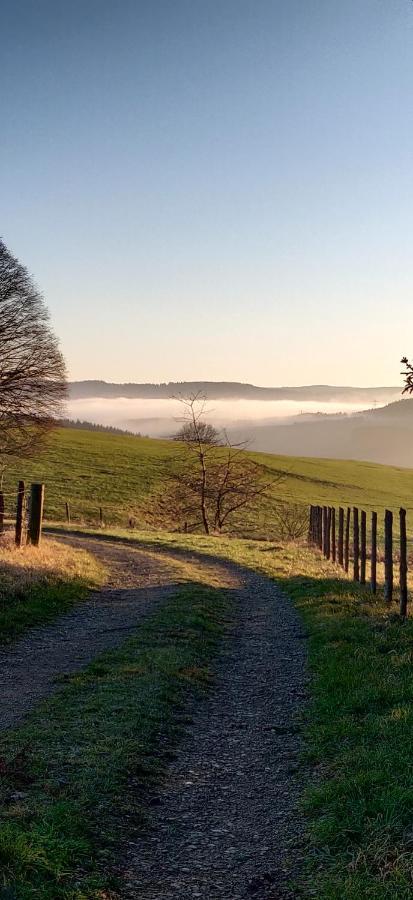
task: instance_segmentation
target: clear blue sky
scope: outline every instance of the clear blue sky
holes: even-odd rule
[[[30,269],[44,293],[73,378],[102,378],[119,381],[158,381],[193,378],[240,380],[264,384],[325,382],[363,384],[398,383],[400,355],[413,352],[413,2],[405,0],[121,0],[17,0],[1,7],[1,233],[8,246]]]

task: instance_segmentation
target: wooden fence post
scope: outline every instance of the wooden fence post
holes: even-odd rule
[[[373,511],[372,513],[371,526],[371,590],[373,594],[376,594],[377,588],[377,512]]]
[[[321,551],[322,551],[323,545],[323,537],[322,522],[323,512],[321,506],[317,506],[318,514],[318,546],[320,550]]]
[[[16,517],[15,530],[15,545],[20,548],[24,544],[25,516],[25,485],[24,481],[19,481],[18,486]]]
[[[44,499],[44,484],[35,483],[31,485],[30,506],[28,537],[29,543],[35,546],[39,546],[41,539],[43,513]]]
[[[349,557],[350,535],[350,528],[351,510],[348,506],[346,517],[345,539],[344,554],[344,566],[346,573],[349,571]]]
[[[360,577],[359,566],[359,553],[360,549],[359,544],[359,511],[357,507],[353,507],[353,577],[355,581],[359,581]]]
[[[341,507],[339,507],[338,526],[338,539],[337,556],[339,565],[343,567],[344,561],[344,509]]]
[[[4,533],[4,516],[5,508],[4,499],[4,495],[2,491],[0,491],[0,533]]]
[[[360,544],[360,583],[364,585],[366,582],[366,562],[367,550],[366,546],[367,542],[367,528],[366,513],[363,509],[361,512]]]
[[[327,507],[327,524],[326,547],[326,557],[328,561],[331,556],[331,507]]]
[[[400,514],[400,616],[404,618],[407,613],[407,603],[408,599],[407,582],[407,546],[406,523],[406,509],[400,508],[399,516]]]
[[[308,537],[308,543],[311,544],[313,543],[313,539],[314,517],[314,507],[310,504],[309,511],[309,516]]]
[[[70,508],[69,504],[66,500],[65,504],[66,518],[66,519],[69,525],[71,523]]]
[[[103,510],[101,506],[99,509],[99,523],[100,527],[104,528],[104,523]]]
[[[327,556],[327,507],[323,505],[323,550],[324,556]]]
[[[385,580],[384,593],[385,601],[390,605],[393,598],[393,513],[389,510],[385,510]]]
[[[331,553],[332,561],[336,563],[336,511],[333,506],[331,509]]]

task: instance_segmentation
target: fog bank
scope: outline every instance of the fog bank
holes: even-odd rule
[[[179,419],[185,411],[179,401],[172,399],[163,399],[155,400],[120,398],[113,399],[91,398],[69,400],[67,407],[67,414],[70,418],[90,421],[96,424],[111,425],[151,437],[168,437],[175,433],[180,427]],[[207,404],[207,417],[218,428],[245,430],[245,437],[253,440],[253,432],[257,426],[285,421],[302,420],[303,416],[318,414],[350,414],[364,409],[366,404],[354,403],[274,401],[228,400],[215,400]]]

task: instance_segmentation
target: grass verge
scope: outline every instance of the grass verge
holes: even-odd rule
[[[85,551],[71,548],[45,538],[39,548],[27,546],[17,550],[10,536],[6,535],[0,541],[0,644],[13,639],[30,627],[49,621],[68,609],[77,601],[85,598],[89,589],[100,585],[104,578],[104,567],[90,554]]]
[[[355,585],[336,568],[305,548],[247,541],[161,534],[141,534],[140,541],[146,544],[172,550],[188,550],[225,557],[274,578],[292,598],[304,620],[309,634],[309,661],[313,676],[312,698],[306,730],[308,755],[315,772],[314,785],[305,792],[305,806],[309,823],[310,861],[301,885],[304,896],[325,900],[407,900],[413,896],[413,618],[401,623],[396,613],[396,605],[389,611],[380,593],[374,601],[368,590]]]
[[[227,621],[230,601],[227,586],[218,587],[215,574],[212,583],[189,583],[180,587],[174,597],[144,623],[134,636],[119,649],[102,655],[83,673],[69,678],[61,691],[39,708],[27,725],[0,740],[1,799],[0,838],[0,865],[4,898],[56,900],[82,900],[112,896],[105,864],[124,821],[130,816],[135,825],[138,816],[144,822],[148,789],[160,778],[182,726],[188,695],[202,689],[208,680],[208,665],[216,652]],[[132,782],[133,796],[127,791]]]

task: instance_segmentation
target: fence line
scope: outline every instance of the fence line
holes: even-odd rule
[[[352,579],[364,586],[367,582],[367,562],[370,557],[370,590],[374,596],[377,591],[377,536],[378,514],[374,509],[371,513],[371,532],[370,547],[368,553],[367,514],[365,509],[360,510],[355,506],[346,510],[340,506],[337,514],[335,507],[311,505],[309,515],[308,541],[311,546],[318,548],[325,558],[336,563],[348,573],[350,565],[350,544],[352,544]],[[386,509],[384,515],[384,597],[388,606],[392,605],[394,593],[394,519],[392,510]],[[399,549],[398,553],[399,575],[399,601],[400,615],[403,619],[407,615],[408,601],[408,586],[407,582],[408,564],[406,516],[406,508],[399,508]],[[339,527],[336,533],[336,521]]]

